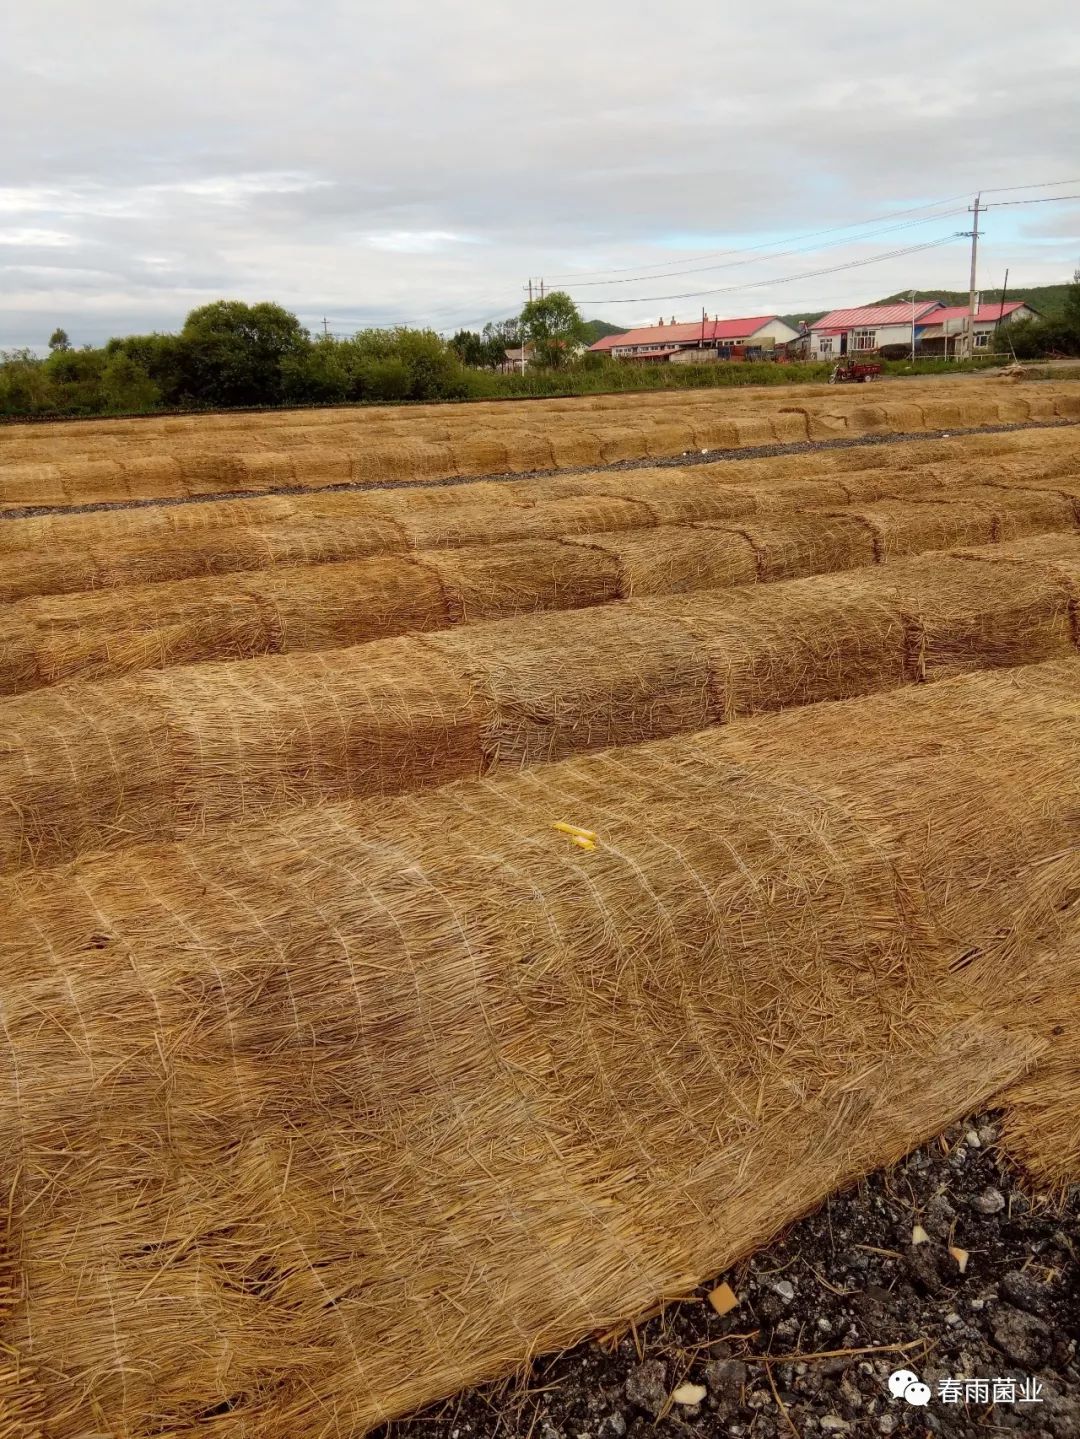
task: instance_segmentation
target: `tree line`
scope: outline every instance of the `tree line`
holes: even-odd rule
[[[64,328],[54,330],[44,358],[29,350],[0,352],[0,415],[99,414],[150,411],[163,408],[224,408],[385,401],[463,399],[499,393],[506,349],[530,344],[540,365],[557,371],[577,362],[584,323],[568,295],[555,292],[527,304],[520,315],[478,332],[461,331],[447,342],[432,330],[404,327],[362,330],[347,338],[309,333],[294,314],[276,304],[222,300],[192,310],[178,333],[156,333],[112,339],[102,346],[74,347]]]
[[[1050,356],[1080,356],[1080,268],[1074,271],[1072,284],[1067,287],[1061,316],[1016,322],[1003,328],[1002,335],[1018,359],[1035,359]]]
[[[519,315],[474,331],[461,330],[448,341],[429,328],[364,329],[347,338],[309,333],[296,316],[277,304],[222,300],[192,310],[178,333],[157,333],[112,339],[102,346],[75,348],[63,328],[53,331],[45,357],[28,350],[0,352],[0,417],[137,413],[157,410],[451,400],[657,388],[706,387],[821,379],[830,367],[819,365],[727,365],[629,366],[583,349],[587,330],[570,296],[558,290],[528,303]],[[1068,290],[1062,317],[1014,324],[1002,329],[1019,358],[1080,354],[1080,270]],[[511,371],[505,352],[529,346],[530,366],[525,373]],[[915,368],[931,373],[941,362],[919,360]]]

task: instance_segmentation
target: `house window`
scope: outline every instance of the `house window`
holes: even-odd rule
[[[857,351],[873,351],[876,347],[876,331],[869,329],[857,329],[852,332],[852,350]]]
[[[987,348],[989,343],[989,332],[983,331],[977,331],[974,335],[974,344],[975,348]]]
[[[833,336],[819,337],[818,345],[819,353],[823,355],[830,355],[833,351]]]

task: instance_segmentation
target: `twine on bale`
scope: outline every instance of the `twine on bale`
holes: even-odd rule
[[[1080,660],[799,712],[365,807],[328,806],[180,846],[139,848],[8,882],[0,917],[6,1053],[0,1121],[11,1293],[0,1387],[21,1430],[67,1439],[93,1432],[289,1439],[330,1423],[355,1433],[620,1320],[725,1268],[841,1184],[893,1159],[1037,1066],[1048,1045],[1038,1005],[1024,1003],[1049,972],[1031,965],[1002,1007],[1001,981],[1037,935],[1048,956],[1065,956],[1077,922],[1063,902],[1080,882]],[[565,814],[597,835],[594,851],[576,851],[550,825]],[[1058,965],[1056,984],[1076,990],[1076,965]]]

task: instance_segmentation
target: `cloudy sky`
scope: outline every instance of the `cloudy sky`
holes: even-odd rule
[[[39,0],[5,7],[0,24],[0,83],[8,124],[0,182],[0,347],[42,343],[58,323],[80,344],[118,333],[178,327],[189,308],[215,298],[273,299],[341,333],[366,323],[427,323],[447,332],[515,312],[530,274],[573,293],[585,314],[617,322],[800,310],[871,300],[906,286],[965,288],[968,250],[962,239],[879,262],[881,254],[946,239],[971,224],[965,208],[978,188],[992,201],[1080,195],[1080,33],[1074,0],[1036,0],[1019,13],[1012,0],[907,0],[900,6],[820,0],[678,0],[552,0],[533,8],[487,0],[169,0]],[[1010,288],[1067,279],[1080,261],[1080,200],[991,209],[979,277],[990,288],[1011,267]]]

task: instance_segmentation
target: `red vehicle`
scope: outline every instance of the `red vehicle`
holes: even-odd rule
[[[863,383],[877,379],[882,374],[883,366],[878,362],[849,360],[839,362],[834,368],[829,379],[829,384],[850,383]]]

